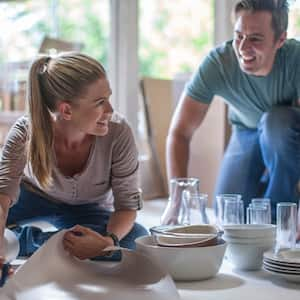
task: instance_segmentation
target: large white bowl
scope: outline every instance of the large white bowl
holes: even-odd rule
[[[263,253],[273,249],[275,245],[275,239],[270,240],[266,240],[265,242],[248,244],[239,243],[227,241],[227,247],[226,256],[229,261],[238,269],[245,270],[257,270],[261,268],[263,259]]]
[[[264,237],[275,236],[276,234],[276,225],[268,224],[236,224],[234,225],[224,225],[224,234],[231,237],[241,238],[255,238]]]
[[[157,246],[154,242],[151,236],[144,236],[136,239],[137,250],[153,259],[172,276],[174,280],[181,280],[185,281],[196,280],[203,280],[215,276],[219,270],[223,259],[226,247],[226,241],[221,241],[218,245],[205,247],[193,247],[187,248],[165,247]]]

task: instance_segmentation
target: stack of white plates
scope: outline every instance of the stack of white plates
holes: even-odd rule
[[[300,282],[300,249],[296,249],[292,250],[281,250],[276,254],[272,252],[264,252],[263,265],[264,270],[289,281],[296,282]]]

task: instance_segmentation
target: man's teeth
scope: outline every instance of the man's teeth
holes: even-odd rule
[[[242,56],[241,58],[243,62],[249,62],[254,60],[256,58],[254,57],[248,57]]]

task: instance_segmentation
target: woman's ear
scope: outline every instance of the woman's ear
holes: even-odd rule
[[[72,110],[71,105],[67,102],[62,101],[58,103],[58,107],[57,108],[61,119],[67,120],[71,120],[72,114]]]

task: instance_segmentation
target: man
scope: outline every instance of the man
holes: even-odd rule
[[[272,205],[272,220],[275,221],[276,209],[276,203],[285,201],[292,202],[298,202],[297,184],[300,176],[300,108],[296,107],[300,101],[300,42],[286,39],[288,22],[288,4],[286,0],[244,0],[237,3],[234,9],[235,16],[234,39],[211,51],[187,85],[172,120],[167,141],[167,162],[169,178],[187,176],[187,167],[189,159],[189,145],[194,132],[201,125],[214,95],[218,95],[224,98],[229,107],[229,119],[232,125],[232,135],[224,156],[215,191],[216,194],[227,193],[238,193],[242,195],[246,207],[253,197],[266,197],[271,199]],[[261,195],[261,179],[268,177],[266,188]]]

